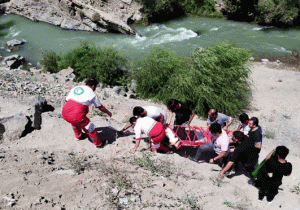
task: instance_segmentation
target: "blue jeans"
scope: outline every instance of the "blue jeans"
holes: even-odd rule
[[[199,159],[204,160],[206,160],[207,161],[212,158],[216,157],[217,155],[214,150],[213,143],[209,143],[199,147],[195,156],[193,160],[196,161],[201,160]],[[203,153],[205,153],[205,157],[204,158],[202,157]]]

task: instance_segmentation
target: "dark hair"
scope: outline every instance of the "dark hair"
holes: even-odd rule
[[[276,149],[276,153],[280,158],[285,159],[286,157],[289,153],[289,149],[287,147],[283,146],[278,146]]]
[[[242,113],[239,117],[239,119],[242,123],[246,123],[249,119],[249,117],[246,113]]]
[[[245,140],[245,136],[243,132],[239,131],[234,131],[233,134],[233,136],[241,142],[243,142]]]
[[[140,116],[144,111],[145,110],[141,107],[139,106],[135,106],[137,107],[134,107],[133,111],[133,115],[136,116]]]
[[[211,124],[209,128],[210,132],[214,134],[215,133],[222,133],[222,129],[220,124],[218,123],[215,123]]]
[[[175,99],[170,99],[167,104],[167,106],[168,110],[169,110],[173,111],[180,102],[181,101],[179,101]]]
[[[258,126],[259,121],[258,118],[254,117],[250,118],[250,120],[254,122],[252,123],[257,126]]]
[[[134,124],[132,123],[136,122],[137,118],[135,117],[131,117],[129,120],[130,124]]]
[[[86,81],[86,85],[92,86],[96,86],[95,87],[100,83],[94,78],[88,78]]]

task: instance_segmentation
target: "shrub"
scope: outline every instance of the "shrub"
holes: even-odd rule
[[[259,0],[257,6],[256,16],[255,19],[258,23],[263,24],[270,24],[280,26],[288,26],[293,25],[296,20],[299,19],[300,4],[299,0],[294,1],[292,0],[284,0],[280,1],[274,0]]]
[[[163,99],[158,96],[162,90],[162,89],[166,88],[166,83],[169,79],[171,75],[172,75],[179,69],[184,68],[186,63],[186,59],[177,55],[176,53],[170,51],[164,50],[160,47],[156,47],[151,51],[141,63],[137,67],[133,68],[133,74],[134,78],[137,82],[137,86],[136,91],[139,95],[139,97],[144,98],[155,98],[161,100]]]
[[[40,63],[44,68],[44,70],[49,72],[52,73],[57,73],[59,71],[58,64],[58,63],[61,59],[61,58],[56,52],[52,51],[46,51],[43,55],[43,57]]]
[[[227,15],[229,19],[237,20],[242,21],[253,21],[254,19],[254,15],[256,7],[258,0],[251,1],[237,0],[225,0],[225,12]]]
[[[214,0],[140,0],[140,2],[143,6],[143,12],[145,15],[145,19],[150,22],[159,22],[172,19],[184,15],[185,13],[189,13],[201,16],[209,16],[220,17],[223,15],[220,13],[215,11],[215,4]]]
[[[76,76],[76,80],[79,81],[83,80],[89,77],[95,77],[97,80],[105,85],[118,85],[120,79],[127,75],[125,69],[127,64],[127,60],[119,54],[117,50],[111,47],[107,48],[96,47],[93,45],[86,42],[82,42],[79,46],[73,49],[66,53],[58,63],[58,69],[63,69],[68,67],[72,67]]]
[[[234,114],[239,112],[249,104],[251,89],[248,79],[250,71],[246,64],[252,54],[248,50],[236,48],[229,44],[222,43],[213,45],[204,49],[196,49],[190,58],[181,57],[172,52],[170,52],[157,48],[150,52],[146,60],[140,66],[133,71],[135,79],[137,80],[137,88],[136,90],[140,97],[145,98],[153,98],[166,103],[171,97],[187,103],[191,106],[197,114],[206,115],[206,108],[204,104],[208,104],[209,107],[214,107],[228,114]]]

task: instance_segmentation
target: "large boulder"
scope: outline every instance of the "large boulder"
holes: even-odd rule
[[[23,63],[24,65],[25,59],[25,58],[19,55],[13,55],[5,57],[3,61],[2,60],[2,64],[3,64],[9,68],[10,69],[15,69],[22,65]]]
[[[12,39],[14,40],[11,40],[7,42],[6,43],[7,46],[9,50],[13,51],[18,49],[20,45],[23,45],[26,41],[22,39],[23,40]]]
[[[120,2],[114,1],[98,1],[76,0],[62,0],[58,1],[38,0],[11,0],[8,2],[0,5],[1,9],[8,13],[12,13],[24,16],[34,21],[41,21],[56,25],[66,29],[82,30],[91,31],[108,32],[106,31],[128,34],[135,34],[135,30],[131,28],[128,24],[130,24],[140,16],[138,15],[141,5],[136,1],[124,0],[120,10]],[[88,18],[91,21],[87,21]]]
[[[26,133],[31,126],[31,122],[29,118],[23,113],[17,113],[15,115],[0,119],[0,134],[2,134],[4,140],[12,141],[18,139]]]

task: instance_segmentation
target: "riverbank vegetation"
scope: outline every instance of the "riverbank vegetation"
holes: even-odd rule
[[[196,0],[138,0],[143,6],[143,11],[144,17],[143,22],[150,23],[160,22],[173,19],[189,13],[201,16],[210,17],[222,17],[223,15],[219,12],[215,10],[215,4],[214,0],[200,0],[202,1]]]
[[[300,12],[300,0],[258,0],[252,1],[230,0],[225,0],[225,13],[229,19],[243,21],[254,21],[259,24],[266,25],[272,25],[281,27],[294,26],[300,24],[300,20],[299,16]]]
[[[220,12],[215,9],[215,0],[138,0],[143,6],[144,22],[149,23],[160,22],[176,18],[186,14],[191,14],[206,17],[227,17],[228,19],[240,21],[255,22],[262,25],[271,25],[281,27],[286,27],[298,25],[300,24],[300,0],[256,0],[252,1],[232,0],[223,0],[224,7]]]
[[[179,56],[176,53],[159,47],[155,48],[142,60],[137,61],[133,64],[129,66],[129,60],[119,54],[115,48],[100,48],[88,43],[81,43],[79,46],[62,55],[58,55],[53,52],[45,53],[41,63],[46,71],[57,72],[70,66],[74,69],[77,81],[81,81],[88,77],[94,77],[105,85],[121,85],[125,82],[133,79],[137,82],[136,92],[140,98],[151,99],[165,103],[171,98],[175,98],[189,104],[198,115],[206,115],[207,106],[216,108],[225,113],[234,115],[239,112],[248,105],[251,95],[251,90],[249,80],[250,71],[247,64],[251,56],[251,52],[245,49],[236,48],[232,45],[225,43],[216,44],[203,49],[196,49],[190,57]]]

